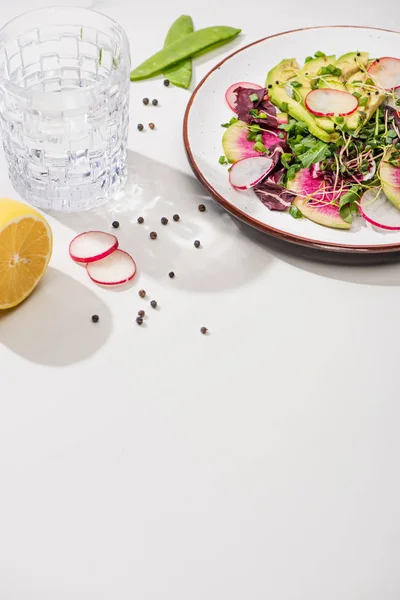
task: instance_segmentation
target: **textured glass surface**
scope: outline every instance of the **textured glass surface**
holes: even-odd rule
[[[66,8],[50,8],[27,13],[13,20],[0,31],[0,122],[10,177],[15,188],[26,201],[44,209],[73,211],[86,209],[101,204],[122,188],[126,179],[126,162],[129,108],[130,66],[129,45],[125,34],[119,25],[104,15],[84,9]]]

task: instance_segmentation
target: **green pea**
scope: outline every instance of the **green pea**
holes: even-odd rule
[[[191,83],[192,73],[192,61],[190,57],[178,63],[174,66],[168,69],[164,70],[164,76],[174,85],[187,89]],[[164,48],[175,42],[185,38],[188,34],[193,33],[194,28],[192,18],[186,15],[181,15],[171,26],[167,34],[164,45]]]
[[[167,68],[174,66],[181,61],[206,50],[218,44],[227,43],[237,36],[242,30],[225,26],[217,26],[202,29],[192,33],[171,44],[148,59],[131,72],[130,77],[131,81],[146,79],[162,72]]]

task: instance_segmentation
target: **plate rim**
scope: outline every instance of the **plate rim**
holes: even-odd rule
[[[390,244],[372,245],[353,245],[313,239],[296,235],[268,225],[249,215],[229,202],[225,197],[216,190],[203,174],[194,157],[189,140],[189,115],[198,92],[203,86],[214,71],[237,54],[242,52],[253,46],[270,39],[297,32],[324,29],[338,29],[342,28],[351,29],[371,30],[400,35],[400,31],[382,28],[359,25],[321,25],[294,29],[267,36],[250,43],[236,50],[220,61],[204,76],[195,88],[189,100],[185,111],[183,123],[183,138],[185,150],[189,164],[195,176],[215,200],[228,212],[245,223],[262,232],[284,241],[303,247],[347,254],[388,254],[400,251],[400,242]]]

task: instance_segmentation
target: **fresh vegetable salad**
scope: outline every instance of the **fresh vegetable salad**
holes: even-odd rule
[[[222,126],[226,129],[222,141],[224,153],[218,161],[222,164],[230,163],[229,178],[232,186],[240,190],[252,189],[269,210],[288,211],[293,218],[305,217],[321,225],[348,230],[358,214],[377,227],[400,230],[400,59],[391,57],[371,58],[367,52],[350,52],[337,59],[318,50],[313,57],[307,57],[302,67],[293,59],[285,59],[269,71],[264,87],[250,82],[233,83],[226,92],[227,103],[237,115]]]

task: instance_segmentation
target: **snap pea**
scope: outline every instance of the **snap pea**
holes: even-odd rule
[[[164,76],[174,85],[187,89],[190,84],[192,76],[192,61],[190,57],[178,63],[174,66],[168,69],[164,70]],[[194,30],[192,18],[186,15],[181,15],[171,26],[167,34],[164,45],[164,48],[177,41],[184,38]]]
[[[225,26],[217,26],[202,29],[192,33],[171,44],[148,59],[131,72],[130,77],[131,81],[134,81],[148,78],[160,73],[165,69],[175,65],[179,62],[207,49],[223,42],[228,42],[238,35],[242,30]]]

